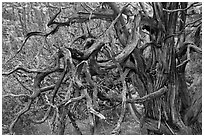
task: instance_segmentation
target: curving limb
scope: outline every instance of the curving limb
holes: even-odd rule
[[[127,60],[127,58],[133,51],[137,46],[139,38],[139,35],[137,35],[136,39],[132,43],[127,45],[120,54],[119,54],[115,57],[115,61],[119,63],[122,63],[126,58]],[[116,67],[116,64],[111,60],[106,62],[101,63],[97,63],[100,67],[107,68],[112,68]]]
[[[29,73],[39,73],[44,72],[42,70],[32,69],[30,69],[24,68],[20,66],[16,66],[15,69],[9,72],[3,72],[2,74],[3,76],[7,76],[13,74],[14,72],[23,71]]]
[[[146,134],[192,134],[191,130],[192,122],[198,122],[198,116],[201,112],[200,107],[198,112],[194,112],[191,105],[192,103],[186,82],[186,77],[185,73],[187,64],[191,62],[194,57],[189,54],[193,52],[197,53],[199,57],[202,53],[200,37],[202,28],[201,23],[202,19],[199,12],[195,19],[189,14],[194,7],[202,5],[199,3],[189,3],[185,2],[167,3],[132,3],[120,4],[112,2],[105,2],[99,5],[88,3],[69,3],[67,7],[60,8],[53,6],[50,7],[58,9],[46,24],[51,29],[47,32],[33,31],[28,33],[14,55],[6,61],[7,65],[25,48],[30,38],[43,37],[49,46],[48,41],[54,42],[44,54],[44,48],[40,54],[38,59],[43,61],[42,65],[37,62],[42,68],[49,59],[46,55],[57,51],[57,56],[54,61],[55,65],[45,69],[38,69],[26,68],[20,65],[7,72],[2,73],[3,77],[13,75],[21,86],[30,92],[30,94],[15,94],[17,93],[3,95],[4,98],[8,97],[25,98],[25,105],[23,109],[19,111],[10,126],[10,133],[12,133],[22,115],[29,111],[32,113],[31,104],[35,109],[39,109],[38,113],[43,115],[41,119],[31,119],[31,123],[40,124],[51,119],[51,129],[58,134],[64,134],[68,117],[77,134],[83,134],[77,124],[79,122],[73,111],[80,109],[80,105],[75,105],[74,103],[84,103],[88,111],[88,117],[91,134],[97,134],[98,130],[97,123],[108,119],[104,113],[115,107],[121,107],[121,112],[118,120],[111,134],[120,134],[122,123],[126,113],[126,106],[128,106],[133,116],[140,124],[140,128],[146,130]],[[34,76],[32,80],[24,80],[30,84],[23,83],[23,73]],[[144,113],[137,112],[136,103],[143,105]],[[70,35],[65,38],[56,38],[67,35]],[[29,49],[35,54],[35,49]],[[70,12],[68,7],[75,10]],[[26,85],[32,85],[32,88],[27,87]],[[193,40],[188,37],[195,36]],[[139,93],[137,97],[131,96]],[[150,12],[145,8],[151,8]],[[66,14],[67,17],[61,17]],[[82,7],[82,11],[78,10]],[[45,111],[40,108],[46,109]]]
[[[51,105],[46,112],[44,117],[40,120],[36,120],[30,119],[31,122],[35,124],[41,124],[45,122],[47,120],[50,115],[50,113],[52,109]]]
[[[54,103],[54,99],[57,93],[57,91],[58,91],[63,80],[68,71],[68,66],[69,68],[68,64],[70,57],[71,59],[71,55],[70,51],[67,51],[66,55],[65,53],[64,62],[64,69],[60,77],[55,86],[52,97],[51,101],[52,105]]]
[[[17,122],[23,114],[24,114],[28,111],[29,111],[30,108],[32,103],[32,100],[29,100],[25,107],[19,112],[18,113],[16,117],[12,122],[9,128],[9,131],[11,135],[15,133],[14,132],[13,129]]]
[[[59,10],[50,20],[47,25],[48,27],[53,24],[54,24],[54,21],[56,18],[61,12],[61,8],[59,8]]]
[[[121,92],[122,100],[122,108],[120,116],[116,126],[112,132],[110,133],[115,134],[116,134],[116,135],[120,133],[120,129],[123,119],[124,119],[126,110],[125,111],[126,107],[126,101],[127,87],[125,79],[128,74],[130,70],[128,69],[126,69],[124,73],[120,72],[122,85],[123,85],[122,94]]]

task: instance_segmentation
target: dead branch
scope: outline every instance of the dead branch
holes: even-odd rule
[[[202,17],[201,17],[196,20],[185,25],[185,27],[187,27],[191,25],[194,25],[196,22],[201,21],[202,23]]]
[[[20,85],[31,93],[34,92],[28,88],[19,80],[17,76],[13,75],[15,78],[20,84]]]
[[[176,86],[173,84],[170,85],[170,86],[172,93],[170,100],[170,102],[171,114],[173,123],[178,126],[179,130],[180,128],[181,130],[184,134],[189,134],[191,132],[190,128],[185,125],[178,115],[178,112],[176,110],[175,100],[177,89],[176,91]]]
[[[129,103],[143,103],[149,101],[153,99],[161,96],[168,91],[167,87],[165,87],[167,86],[163,87],[154,92],[151,93],[140,98],[127,99],[126,102]],[[105,97],[109,99],[114,100],[118,102],[122,102],[122,99],[119,97],[116,98],[111,96],[112,95],[107,95],[107,96],[104,94]]]
[[[74,118],[74,114],[71,113],[69,109],[68,112],[68,116],[72,124],[75,129],[75,132],[76,130],[77,134],[82,135],[82,131],[81,133],[80,129],[76,123],[76,120]]]
[[[43,71],[35,69],[30,69],[24,68],[20,66],[17,66],[14,68],[15,69],[9,72],[3,72],[2,74],[3,76],[7,76],[12,74],[17,71],[18,73],[19,70],[29,73],[40,73]]]
[[[61,8],[59,8],[59,10],[50,20],[47,25],[48,27],[53,24],[54,21],[56,17],[60,14],[61,10]]]
[[[119,25],[119,23],[116,24],[120,26],[115,26],[117,27],[115,28],[119,27],[121,30],[122,28],[122,30],[125,35],[126,39],[128,39],[128,35],[129,35],[127,28],[125,24],[124,18],[121,16],[119,18],[121,25]],[[118,14],[120,14],[120,11],[116,4],[117,3],[111,2],[106,3],[107,5],[111,7],[111,8],[114,12],[114,17],[117,17]],[[125,5],[122,9],[122,11],[129,5],[128,3],[127,5]],[[119,29],[117,29],[115,29],[117,30]]]
[[[41,124],[45,122],[48,118],[50,115],[49,115],[51,111],[52,107],[50,106],[46,112],[44,117],[40,120],[36,120],[30,119],[30,121],[36,124]]]
[[[168,135],[172,135],[174,132],[166,126],[166,123],[165,125],[166,121],[165,123],[161,122],[160,129],[157,128],[158,122],[155,120],[147,118],[145,118],[144,121],[144,125],[143,126],[148,129],[151,130],[163,133]]]
[[[100,113],[94,110],[94,108],[93,103],[94,103],[88,94],[87,95],[85,91],[85,95],[87,100],[87,107],[90,112],[91,113],[97,116],[102,119],[105,119],[105,117]],[[84,68],[85,72],[86,78],[89,84],[93,87],[95,87],[96,86],[92,79],[91,80],[91,75],[88,68],[88,64],[85,64]]]
[[[82,58],[83,60],[87,60],[94,52],[99,52],[99,50],[103,47],[101,46],[105,46],[104,45],[103,41],[102,43],[100,39],[99,41],[95,42],[91,47],[84,51],[84,54]]]
[[[74,102],[80,101],[81,100],[85,98],[86,97],[83,93],[81,96],[69,99],[70,100],[66,101],[67,100],[63,101],[63,105],[64,103],[65,105],[66,106]]]
[[[116,62],[121,63],[131,54],[136,47],[139,39],[139,35],[137,35],[136,39],[132,43],[127,45],[120,54],[118,54],[115,58]],[[97,64],[101,67],[108,68],[116,67],[116,64],[111,60],[106,62],[100,63]]]
[[[66,55],[65,53],[64,64],[64,70],[61,75],[55,86],[52,97],[51,102],[53,105],[54,103],[54,99],[58,90],[59,89],[62,82],[65,76],[65,75],[68,71],[68,66],[69,68],[68,64],[70,60],[71,56],[71,52],[69,51],[67,51]]]
[[[127,86],[126,83],[125,79],[130,70],[128,69],[126,69],[124,73],[121,72],[122,70],[122,68],[119,69],[121,69],[120,73],[121,77],[122,78],[120,78],[123,85],[123,89],[121,94],[122,96],[122,108],[119,120],[118,119],[117,125],[111,133],[113,134],[117,134],[116,135],[120,133],[120,128],[125,115],[126,103]]]
[[[43,87],[39,89],[40,93],[47,92],[45,91],[53,90],[55,86],[56,85],[51,85],[49,86]]]
[[[45,36],[45,34],[41,32],[31,32],[27,34],[26,37],[21,46],[14,55],[15,56],[13,56],[6,61],[5,64],[12,60],[13,59],[18,55],[25,45],[25,44],[30,37],[33,36]]]
[[[172,10],[164,9],[163,7],[163,11],[172,13],[173,12],[183,11],[187,10],[192,7],[196,4],[200,3],[198,2],[194,2],[196,3],[193,3],[184,9],[176,9]],[[201,5],[203,4],[198,4]]]
[[[7,94],[6,94],[2,96],[3,98],[11,96],[12,97],[30,97],[30,95],[26,94],[20,94],[16,95],[11,93]]]
[[[15,119],[14,118],[14,122],[13,120],[9,128],[9,131],[11,135],[14,133],[13,129],[20,117],[24,114],[29,110],[32,103],[32,100],[29,100],[25,107],[19,112],[18,113]]]
[[[102,12],[93,12],[89,13],[85,12],[78,12],[77,14],[81,17],[83,17],[87,19],[85,20],[90,19],[88,20],[93,19],[97,19],[108,20],[112,20],[113,16],[113,12],[112,14],[111,11],[104,10],[106,11]]]
[[[136,122],[137,121],[139,121],[137,120],[141,118],[141,114],[139,113],[135,104],[136,103],[128,103],[129,108],[132,115]],[[130,92],[130,89],[127,90],[129,90],[128,95],[129,99],[132,99],[133,98]],[[133,88],[134,92],[136,92],[138,91],[135,91],[135,88]],[[133,75],[134,74],[129,74],[132,75]],[[133,76],[130,77],[132,78]],[[128,86],[128,88],[129,88],[129,87]]]
[[[176,67],[179,73],[180,72],[184,72],[185,68],[187,64],[187,63],[191,60],[187,59],[178,65]]]

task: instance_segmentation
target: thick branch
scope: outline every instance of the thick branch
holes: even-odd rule
[[[90,56],[91,56],[95,53],[98,53],[100,50],[105,44],[102,42],[100,41],[102,40],[99,40],[93,43],[94,44],[89,45],[90,47],[82,52],[76,49],[72,48],[68,48],[70,51],[73,58],[74,59],[81,61],[84,60],[88,60]]]
[[[84,54],[82,58],[84,59],[82,60],[87,60],[95,51],[98,52],[100,51],[98,50],[100,50],[103,45],[104,47],[104,43],[99,40],[100,41],[95,42],[91,47],[84,51]]]
[[[59,72],[63,69],[55,68],[54,69],[49,71],[38,73],[37,74],[34,80],[34,86],[35,90],[31,96],[32,99],[35,99],[38,95],[39,97],[40,93],[51,89],[53,88],[53,86],[45,87],[41,89],[40,88],[40,84],[43,79],[48,75],[56,71],[57,72],[58,71]]]
[[[165,87],[164,87],[162,88],[161,88],[158,90],[147,95],[140,98],[127,99],[126,102],[129,103],[143,103],[149,101],[153,99],[161,96],[169,90]],[[114,100],[118,102],[122,102],[122,98],[118,96],[119,97],[112,96],[107,94],[103,94],[104,98],[106,98],[110,100]]]
[[[114,134],[119,134],[121,125],[125,115],[126,103],[127,86],[126,83],[125,79],[130,70],[128,69],[126,69],[124,73],[122,73],[122,69],[121,66],[118,65],[118,66],[121,71],[120,70],[121,79],[120,77],[123,86],[122,95],[121,93],[122,97],[122,107],[120,117],[117,123],[117,125],[111,133]]]
[[[124,34],[127,41],[129,35],[125,22],[123,17],[121,15],[119,18],[120,22],[116,23],[116,32],[118,29],[122,29],[122,31]],[[122,13],[124,9],[126,9],[129,4],[126,5],[126,7],[125,5],[121,11],[119,9],[116,4],[117,3],[112,2],[108,2],[105,4],[109,5],[114,12],[115,17],[114,15],[115,19],[119,13],[120,15],[120,12]]]
[[[134,102],[135,103],[144,103],[145,102],[153,99],[159,97],[168,91],[166,87],[164,87],[160,89],[145,96],[141,98],[138,98],[127,100],[128,103]]]
[[[55,86],[52,97],[51,102],[53,105],[54,103],[54,98],[56,95],[57,91],[58,91],[63,80],[65,76],[68,71],[68,66],[69,68],[68,63],[70,62],[71,56],[71,51],[70,53],[69,49],[65,55],[64,60],[64,70],[59,79],[55,85]]]
[[[115,61],[121,63],[131,54],[136,47],[139,39],[139,34],[138,34],[135,40],[136,41],[134,41],[130,44],[129,44],[124,48],[122,52],[115,57]],[[111,59],[110,61],[102,63],[98,63],[99,66],[106,68],[116,67],[116,65]]]

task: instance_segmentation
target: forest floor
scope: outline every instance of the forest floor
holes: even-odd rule
[[[128,115],[125,117],[123,122],[122,122],[120,135],[140,135],[140,131],[139,124],[136,120],[134,120],[130,114],[126,114]],[[117,123],[116,122],[112,123],[110,123],[110,120],[104,121],[105,120],[100,120],[99,124],[96,130],[95,135],[110,135],[112,131]],[[78,125],[83,135],[90,135],[90,128],[88,119],[84,119],[86,120],[79,120],[77,121],[77,125]],[[37,133],[39,135],[50,135],[51,133],[51,131],[48,125],[48,123],[45,123],[41,124],[36,127]],[[65,135],[77,135],[72,124],[68,121],[66,126]]]

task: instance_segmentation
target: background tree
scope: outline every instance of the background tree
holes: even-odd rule
[[[67,126],[67,120],[69,120],[77,134],[84,134],[80,127],[81,122],[79,117],[84,117],[81,119],[88,119],[91,134],[98,134],[98,125],[103,122],[108,120],[108,114],[109,110],[119,112],[119,117],[114,119],[114,128],[112,128],[111,134],[121,134],[121,128],[122,124],[128,117],[132,117],[139,122],[140,128],[136,129],[142,134],[201,134],[202,125],[201,122],[202,117],[201,68],[201,56],[202,12],[201,10],[202,4],[198,2],[191,3],[181,2],[147,3],[123,3],[104,2],[100,3],[2,3],[3,21],[2,27],[3,47],[2,57],[3,81],[3,126],[5,133],[16,134],[23,134],[18,129],[23,129],[44,123],[49,126],[53,134],[65,134]],[[24,134],[37,134],[38,129],[28,133],[24,132]],[[138,110],[138,103],[142,109]]]

